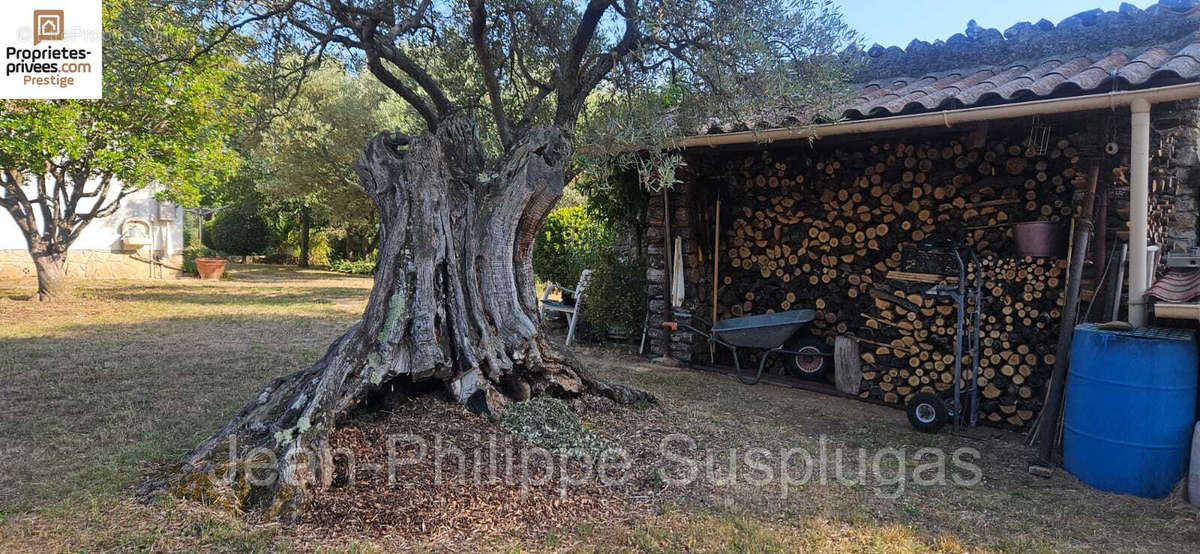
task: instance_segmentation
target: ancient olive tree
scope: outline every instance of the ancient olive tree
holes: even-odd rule
[[[188,48],[201,37],[164,16],[147,25],[144,7],[127,0],[105,2],[104,87],[102,100],[4,100],[0,106],[0,203],[24,235],[37,272],[39,300],[50,300],[63,294],[63,269],[69,247],[92,221],[114,214],[127,194],[152,184],[161,184],[168,196],[185,203],[197,199],[200,189],[223,179],[238,163],[237,155],[227,146],[233,119],[245,99],[231,94],[231,81],[236,70],[235,60],[218,52],[190,64],[143,64],[149,53]]]
[[[494,416],[510,401],[541,395],[603,394],[624,402],[649,398],[643,392],[591,379],[579,363],[541,334],[530,254],[535,235],[566,184],[580,138],[586,133],[595,148],[684,134],[701,114],[734,114],[730,107],[755,103],[786,104],[826,96],[840,74],[836,52],[851,35],[829,3],[774,0],[521,0],[450,2],[423,0],[308,0],[239,3],[214,17],[260,29],[251,35],[285,37],[290,60],[303,51],[309,60],[322,54],[360,63],[418,114],[424,128],[408,134],[389,130],[371,137],[353,167],[379,212],[381,226],[375,283],[361,321],[336,340],[317,364],[273,380],[222,428],[187,455],[171,484],[175,492],[235,507],[259,506],[284,517],[297,513],[316,490],[329,486],[335,475],[327,440],[339,414],[366,401],[372,391],[410,391],[416,382],[440,382],[453,397],[479,414]],[[666,87],[677,91],[671,102],[646,102]],[[269,477],[246,470],[246,461],[268,468]],[[585,107],[592,122],[581,132]]]

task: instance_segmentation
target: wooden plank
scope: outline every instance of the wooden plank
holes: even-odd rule
[[[901,281],[938,284],[944,282],[957,283],[959,279],[955,276],[951,276],[929,273],[907,272],[894,270],[887,273],[887,278]]]
[[[844,394],[853,395],[858,394],[862,379],[862,362],[857,341],[847,336],[838,336],[835,340],[834,356],[835,370],[835,380],[838,390]]]

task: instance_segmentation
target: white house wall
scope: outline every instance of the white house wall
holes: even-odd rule
[[[179,276],[183,243],[183,209],[173,204],[159,202],[155,197],[157,189],[149,187],[131,193],[123,199],[119,208],[112,216],[92,221],[82,232],[67,254],[67,276],[77,278],[173,278]],[[0,279],[19,278],[35,274],[25,238],[8,212],[0,211]],[[143,219],[151,225],[153,244],[136,250],[123,247],[121,238],[122,224],[133,218]],[[79,210],[84,211],[94,206],[94,199],[82,199]],[[119,194],[118,184],[114,183],[106,201]],[[27,194],[36,195],[32,187],[27,187]],[[92,190],[96,183],[88,183],[88,190]]]

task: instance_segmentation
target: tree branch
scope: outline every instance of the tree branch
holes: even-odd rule
[[[378,55],[372,50],[363,50],[367,55],[368,69],[386,86],[391,89],[399,95],[420,114],[431,131],[435,130],[440,122],[438,114],[413,90],[409,87],[398,77],[393,74],[384,67]]]
[[[90,210],[84,213],[74,213],[70,222],[64,222],[64,235],[59,243],[63,252],[76,240],[83,229],[95,219],[107,217],[116,212],[121,202],[133,190],[123,187],[117,196],[105,206],[104,202],[112,185],[113,177],[112,173],[105,173],[101,178],[97,189],[98,197]]]
[[[585,73],[583,78],[585,95],[598,85],[619,61],[635,49],[643,41],[641,32],[637,0],[624,0],[624,9],[620,10],[625,20],[625,28],[621,40],[606,54],[598,58]]]
[[[573,81],[578,75],[583,63],[583,59],[594,37],[600,21],[604,13],[613,4],[613,0],[591,0],[586,7],[571,41],[567,57],[563,62],[564,78]]]
[[[498,134],[502,145],[506,151],[512,142],[512,137],[504,107],[496,70],[486,42],[486,23],[487,13],[482,0],[468,0],[471,18],[470,33],[487,91]]]
[[[390,17],[390,12],[386,15],[349,6],[340,0],[328,0],[331,10],[331,14],[337,21],[357,34],[364,50],[374,50],[376,56],[387,60],[412,79],[426,93],[433,105],[433,111],[439,119],[453,112],[453,105],[436,79],[395,46],[395,37],[390,32],[379,35],[378,26],[385,21],[384,17]]]
[[[21,187],[22,179],[20,174],[14,169],[4,169],[0,174],[0,191],[4,191],[4,195],[0,197],[0,206],[4,207],[11,215],[24,236],[31,252],[41,250],[45,242],[38,232],[37,223],[28,199]]]

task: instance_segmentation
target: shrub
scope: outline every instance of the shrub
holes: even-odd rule
[[[288,264],[293,265],[299,262],[301,238],[301,230],[297,227],[287,231],[285,240],[267,253],[267,262],[274,264]],[[310,230],[309,241],[309,262],[311,266],[325,266],[329,265],[332,250],[328,235],[325,231],[315,230]]]
[[[510,404],[502,411],[500,421],[501,427],[510,433],[521,437],[538,446],[557,453],[572,457],[598,456],[610,448],[611,444],[586,426],[574,412],[561,400],[544,395],[530,400]]]
[[[217,213],[205,231],[205,238],[213,248],[231,255],[252,255],[262,253],[268,246],[269,229],[266,221],[260,214],[257,204],[250,203],[236,206]]]
[[[593,326],[597,332],[602,334],[611,327],[621,328],[631,333],[643,327],[646,311],[646,272],[645,265],[636,260],[624,260],[615,252],[610,250],[600,254],[596,259],[582,306],[582,318]]]
[[[372,275],[376,266],[376,252],[372,251],[366,258],[357,261],[345,260],[335,260],[330,263],[329,269],[336,272],[360,275]]]
[[[612,242],[611,233],[599,222],[590,217],[584,205],[553,210],[547,217],[546,221],[535,242],[533,253],[533,264],[535,272],[540,278],[567,288],[574,288],[582,270],[592,267],[597,262],[599,254],[609,249]]]

